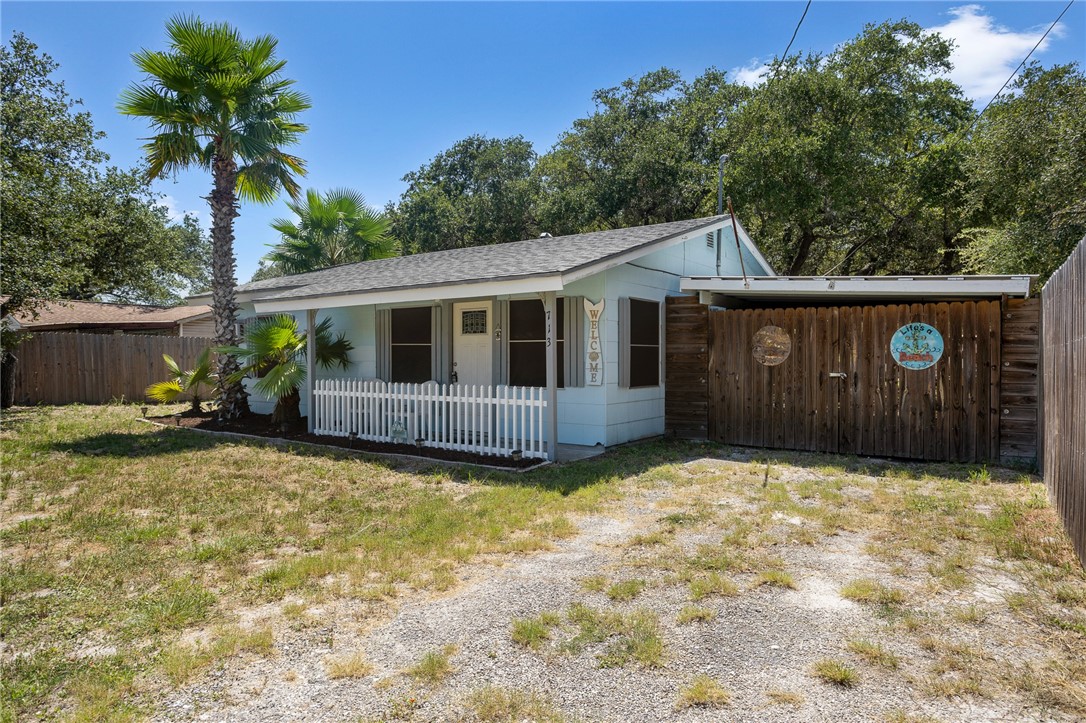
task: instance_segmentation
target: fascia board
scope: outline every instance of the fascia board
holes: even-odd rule
[[[254,305],[257,313],[271,313],[368,305],[422,302],[532,293],[547,291],[561,291],[563,287],[562,277],[557,275],[522,279],[383,290],[356,293],[311,297],[255,300]]]

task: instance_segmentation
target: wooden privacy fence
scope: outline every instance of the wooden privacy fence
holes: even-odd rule
[[[314,433],[345,437],[352,433],[365,440],[414,444],[421,439],[426,446],[509,457],[517,449],[527,458],[551,458],[543,440],[544,416],[547,405],[545,390],[537,387],[478,386],[429,382],[420,384],[388,383],[378,380],[322,379],[314,383]]]
[[[1045,440],[1043,460],[1043,473],[1050,497],[1061,517],[1080,560],[1086,566],[1086,239],[1082,240],[1068,259],[1047,282],[1043,291],[1042,355],[1044,371],[1043,420]]]
[[[164,353],[172,356],[183,369],[191,368],[200,354],[209,346],[209,339],[151,335],[97,334],[62,332],[39,332],[26,339],[14,349],[15,362],[14,403],[19,405],[84,403],[89,404],[107,403],[115,400],[144,401],[144,391],[150,384],[167,379],[169,374],[162,357]]]
[[[999,459],[1000,302],[983,301],[879,306],[736,310],[710,313],[709,436],[726,443],[779,448],[937,460],[984,461]],[[919,322],[930,324],[941,332],[945,349],[939,362],[925,369],[907,369],[896,362],[889,342],[899,328]],[[790,347],[784,360],[774,365],[760,362],[748,341],[768,326],[783,330],[782,343]]]
[[[696,296],[672,296],[666,298],[665,309],[666,337],[665,360],[665,427],[669,434],[686,439],[707,439],[709,403],[707,391],[708,357],[708,321],[709,307],[700,303]]]
[[[696,297],[670,297],[666,308],[666,429],[671,435],[752,446],[938,460],[1035,462],[1038,448],[1040,302],[1037,298],[981,301],[731,310],[703,306]],[[924,369],[907,369],[897,363],[889,348],[892,336],[903,326],[920,321],[939,330],[945,346],[940,360]]]

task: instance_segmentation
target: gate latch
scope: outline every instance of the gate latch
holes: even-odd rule
[[[847,373],[843,372],[829,372],[829,378],[839,378],[844,379],[848,377]]]

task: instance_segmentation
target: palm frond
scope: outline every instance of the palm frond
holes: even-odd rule
[[[179,381],[175,380],[168,380],[149,385],[145,391],[145,396],[151,400],[166,403],[171,403],[177,399],[184,391]]]
[[[253,385],[255,389],[270,397],[278,399],[288,395],[297,390],[306,381],[306,371],[305,366],[300,364],[295,360],[282,363],[270,368],[265,375]]]
[[[163,359],[166,366],[169,371],[174,378],[178,378],[182,375],[182,371],[173,357],[167,354],[163,354]]]

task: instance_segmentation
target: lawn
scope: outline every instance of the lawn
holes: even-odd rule
[[[2,606],[4,719],[126,720],[161,714],[246,719],[258,703],[286,718],[315,717],[317,701],[349,719],[440,718],[491,720],[621,716],[628,705],[653,718],[695,716],[720,707],[735,717],[831,717],[859,709],[863,718],[960,717],[966,711],[1073,719],[1086,712],[1086,580],[1035,477],[1006,470],[782,454],[773,456],[703,444],[657,442],[617,450],[597,459],[517,474],[377,460],[308,448],[288,449],[148,426],[133,406],[16,409],[6,413],[3,434]]]
[[[275,643],[267,631],[239,629],[237,610],[299,595],[309,598],[348,596],[373,601],[376,612],[385,601],[419,590],[443,590],[454,583],[453,569],[481,554],[534,551],[575,530],[567,515],[589,512],[616,494],[619,476],[668,451],[657,448],[644,459],[629,453],[619,460],[532,476],[490,474],[433,466],[394,468],[382,462],[336,454],[221,441],[192,431],[156,429],[140,420],[137,406],[71,406],[7,411],[3,430],[2,624],[4,632],[3,705],[5,720],[38,713],[49,716],[61,711],[77,720],[137,717],[158,691],[191,679],[222,658],[246,651],[269,653]],[[197,646],[187,645],[186,631],[210,631]]]

